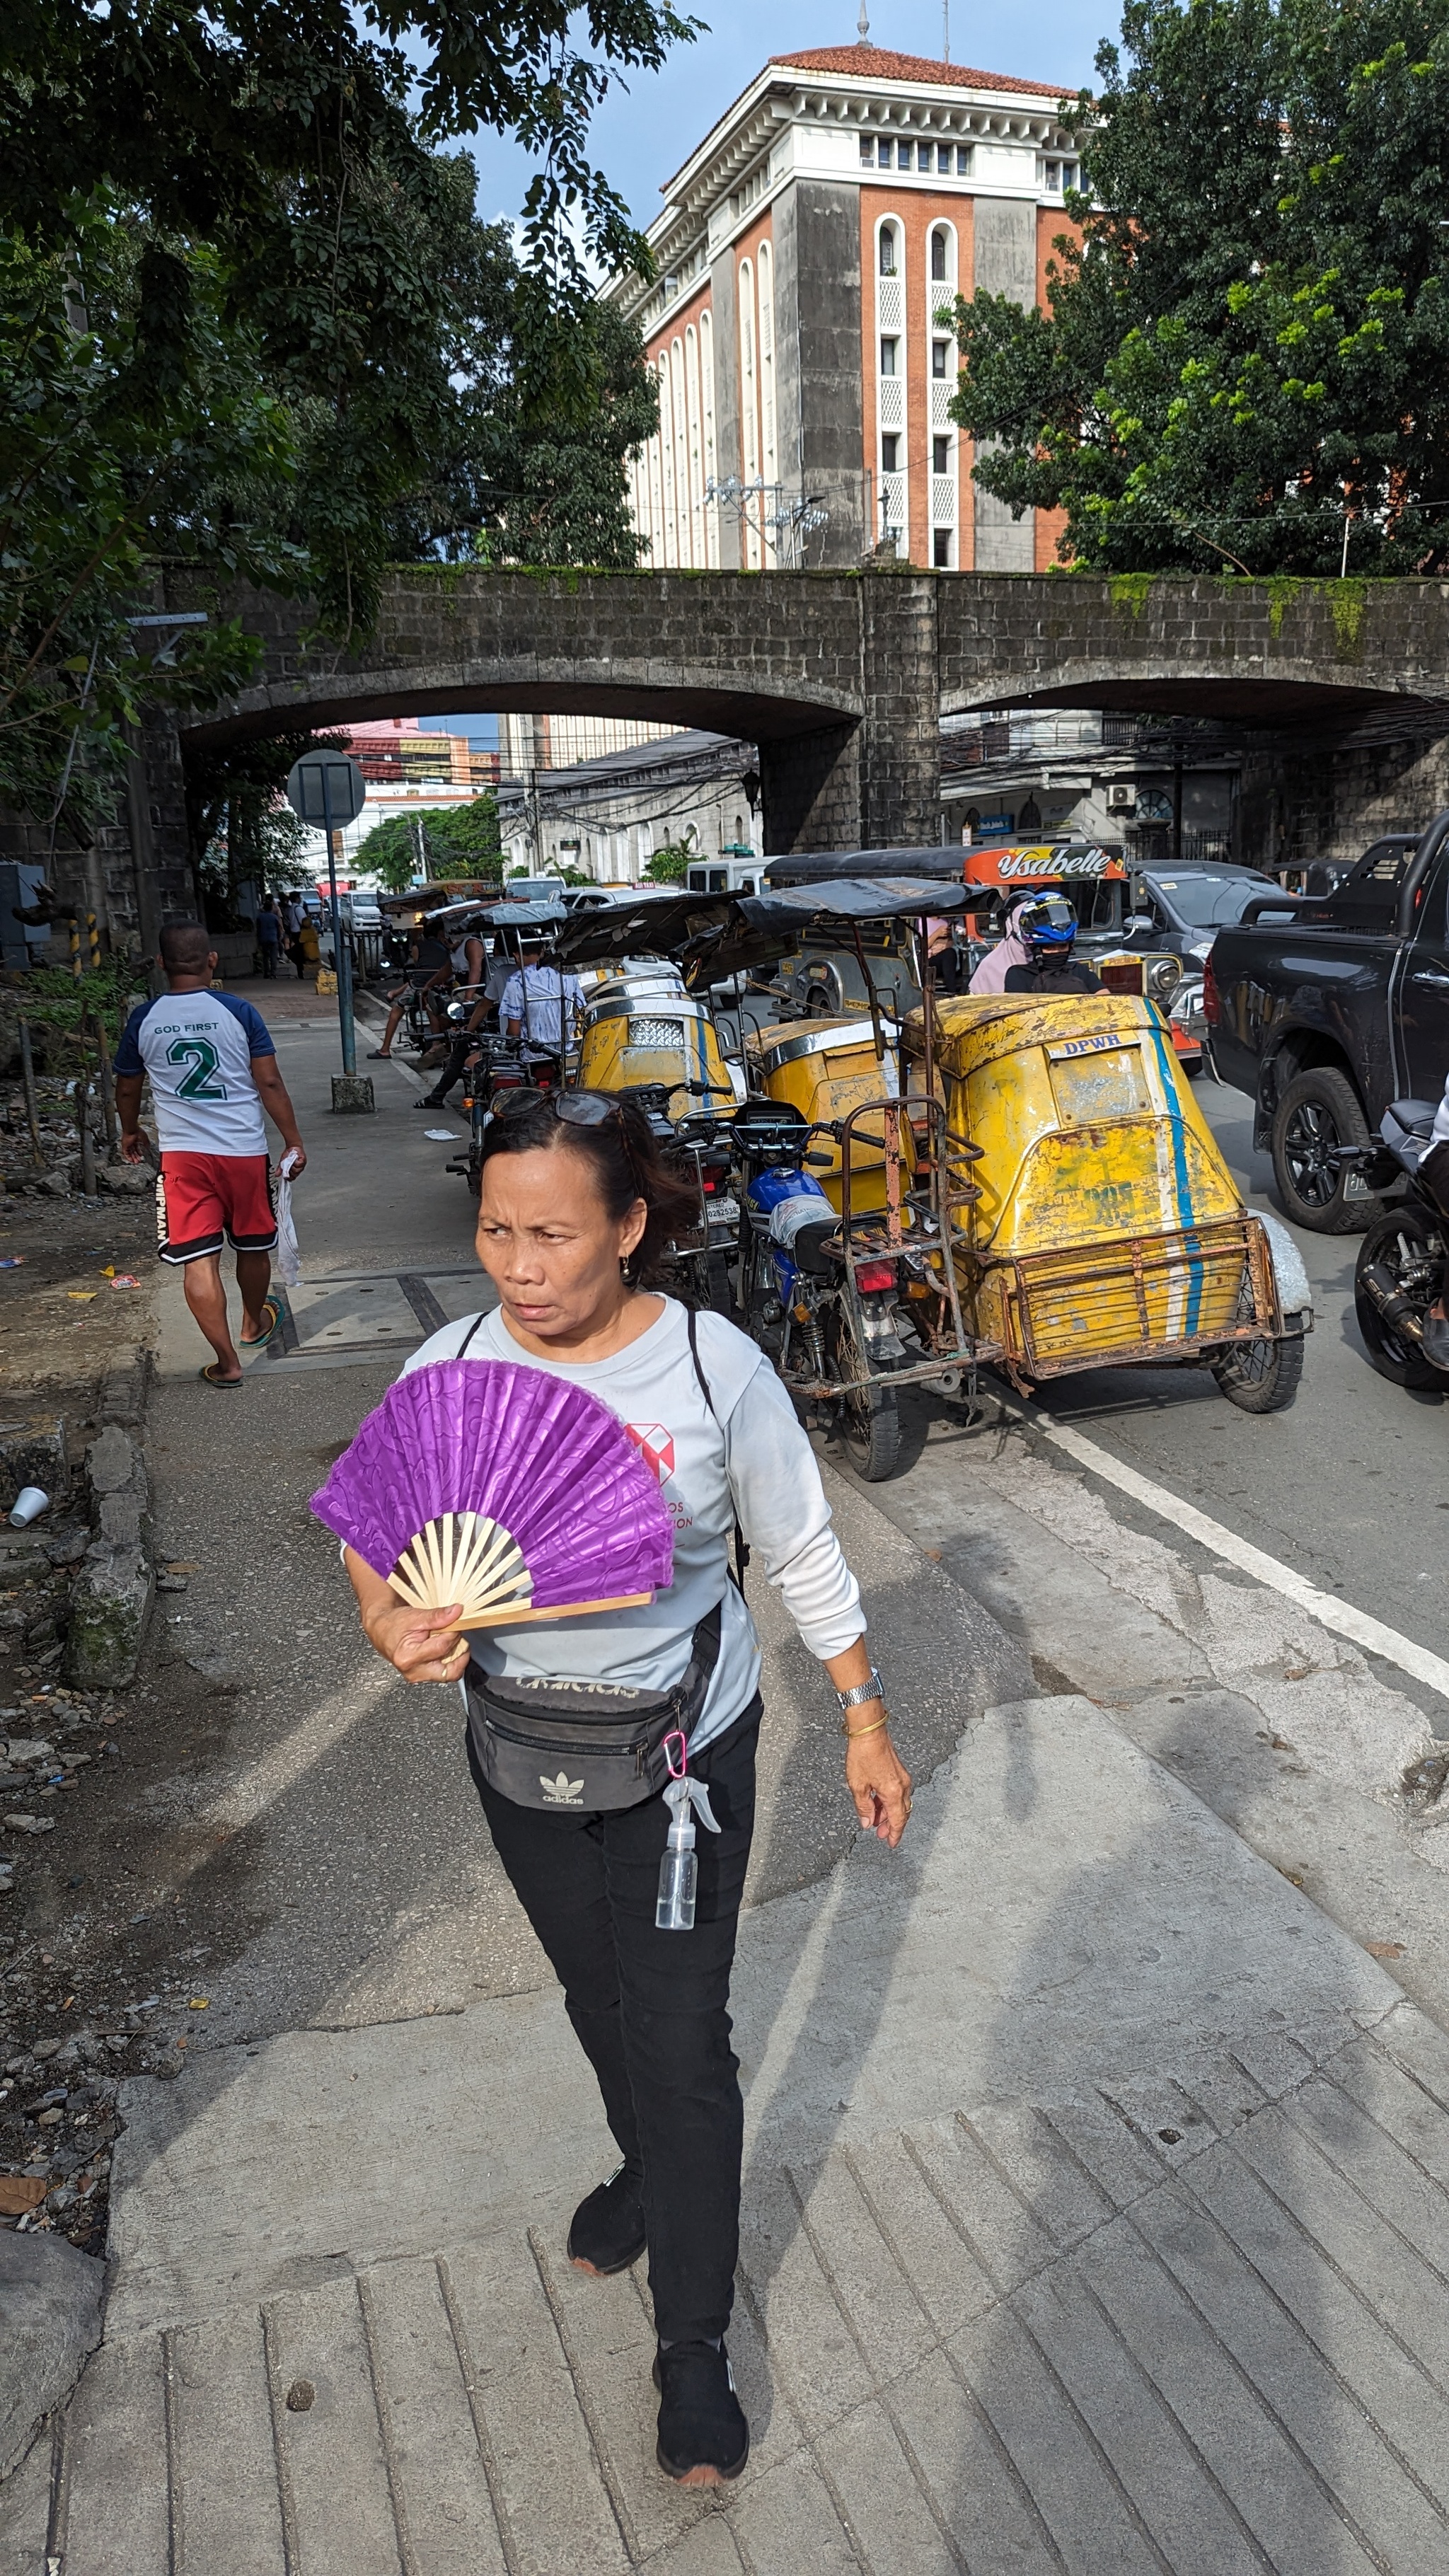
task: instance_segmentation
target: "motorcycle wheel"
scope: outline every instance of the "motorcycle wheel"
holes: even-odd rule
[[[728,1319],[733,1319],[735,1310],[729,1263],[723,1252],[710,1252],[707,1263],[707,1307]]]
[[[1230,1345],[1209,1363],[1221,1392],[1240,1409],[1253,1414],[1267,1414],[1288,1408],[1296,1398],[1304,1362],[1304,1337],[1296,1336],[1277,1341],[1263,1340]]]
[[[863,1482],[885,1481],[895,1473],[899,1460],[900,1428],[898,1398],[894,1388],[876,1379],[853,1395],[839,1399],[835,1423],[851,1466]],[[842,1313],[832,1336],[836,1364],[842,1377],[853,1378],[864,1372],[846,1316]]]
[[[847,1456],[863,1482],[885,1481],[893,1475],[898,1464],[900,1440],[899,1410],[895,1390],[874,1384],[840,1406],[840,1427]]]
[[[1449,1378],[1431,1364],[1409,1337],[1397,1334],[1363,1284],[1363,1274],[1372,1267],[1388,1269],[1420,1312],[1426,1312],[1434,1294],[1434,1278],[1402,1287],[1402,1274],[1406,1267],[1438,1263],[1438,1256],[1429,1251],[1430,1236],[1437,1231],[1410,1201],[1380,1215],[1365,1236],[1356,1262],[1355,1301],[1357,1324],[1374,1368],[1392,1383],[1407,1390],[1449,1392]]]

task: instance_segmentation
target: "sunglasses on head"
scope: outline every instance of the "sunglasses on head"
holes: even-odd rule
[[[634,1153],[620,1102],[615,1097],[594,1091],[578,1089],[546,1092],[525,1086],[509,1094],[500,1103],[496,1114],[504,1120],[543,1101],[561,1123],[582,1128],[598,1128],[612,1119],[616,1121],[631,1173],[640,1196],[644,1197]]]

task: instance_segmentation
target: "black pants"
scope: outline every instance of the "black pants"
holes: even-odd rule
[[[752,1837],[759,1698],[691,1767],[708,1784],[719,1835],[697,1825],[699,1868],[696,1924],[689,1934],[655,1930],[655,1904],[669,1815],[661,1796],[614,1813],[583,1815],[523,1809],[485,1784],[470,1741],[469,1759],[497,1852],[564,1989],[567,2013],[598,2078],[608,2123],[625,2162],[642,2177],[651,2288],[658,2334],[663,2341],[722,2336],[729,2326],[737,2255],[743,2113],[727,2003],[737,1922]]]
[[[445,1068],[439,1074],[428,1097],[438,1105],[443,1105],[447,1094],[463,1073],[468,1056],[479,1044],[478,1033],[465,1032],[454,1039]]]
[[[258,941],[258,950],[261,961],[261,971],[264,978],[275,979],[279,950],[277,941]]]

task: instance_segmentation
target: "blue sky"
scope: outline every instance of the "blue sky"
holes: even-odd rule
[[[594,123],[593,152],[643,228],[661,210],[661,187],[771,55],[857,41],[855,0],[731,0],[680,0],[682,11],[712,21],[693,45],[676,48],[660,72],[611,91]],[[1110,0],[1042,0],[1022,17],[967,8],[959,0],[951,7],[950,58],[971,67],[1061,84],[1068,91],[1092,80],[1095,47],[1103,33],[1117,34],[1118,18]],[[481,134],[469,144],[479,169],[478,212],[487,220],[517,217],[533,170],[527,155],[508,139]],[[882,48],[940,58],[943,49],[942,0],[877,0],[870,17],[871,39]],[[429,728],[465,730],[476,740],[496,739],[492,720],[470,717],[424,719]]]

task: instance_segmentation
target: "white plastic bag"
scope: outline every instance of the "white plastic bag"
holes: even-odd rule
[[[295,1285],[301,1277],[301,1255],[291,1209],[293,1153],[289,1150],[279,1166],[275,1197],[277,1228],[277,1242],[272,1255],[272,1270],[274,1278],[285,1286]]]

